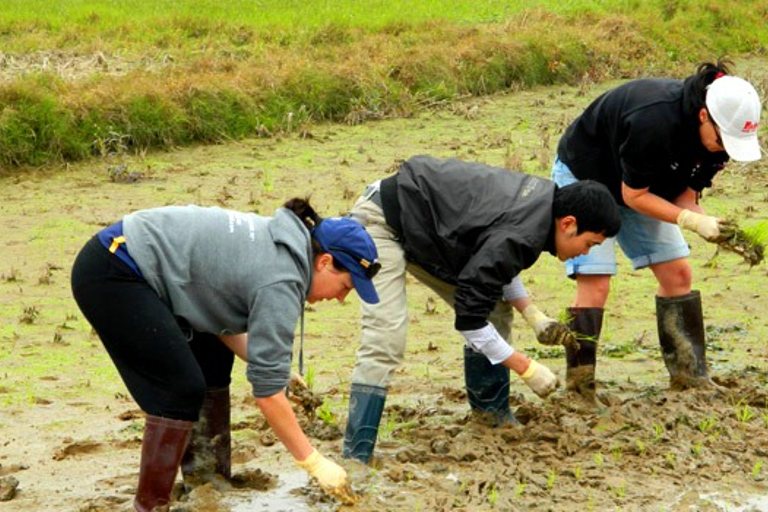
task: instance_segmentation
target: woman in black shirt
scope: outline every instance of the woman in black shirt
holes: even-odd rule
[[[700,64],[695,74],[683,80],[663,79],[642,79],[630,81],[601,95],[567,128],[558,145],[558,154],[551,174],[560,187],[577,180],[590,179],[605,183],[621,206],[622,226],[618,236],[592,249],[589,254],[566,262],[567,275],[577,280],[576,298],[570,312],[572,329],[581,335],[580,350],[567,350],[567,387],[590,400],[594,400],[596,348],[612,275],[616,273],[615,246],[616,241],[636,269],[650,267],[659,284],[656,300],[659,337],[673,388],[686,388],[710,383],[706,365],[700,292],[691,290],[692,274],[688,260],[689,250],[680,228],[691,230],[712,243],[720,239],[724,221],[705,214],[699,203],[701,192],[730,159],[744,162],[757,160],[761,157],[757,134],[761,105],[755,89],[745,80],[730,75],[726,62]]]

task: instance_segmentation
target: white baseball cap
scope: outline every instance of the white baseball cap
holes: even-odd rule
[[[751,84],[742,78],[726,75],[716,79],[708,86],[706,96],[706,106],[713,120],[719,129],[723,145],[727,153],[733,160],[745,162],[755,161],[761,159],[761,151],[757,135],[761,111],[761,104],[757,92]]]

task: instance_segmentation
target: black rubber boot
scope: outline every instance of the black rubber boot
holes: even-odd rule
[[[206,391],[198,420],[195,424],[190,442],[184,454],[181,464],[182,473],[186,485],[194,486],[214,480],[216,474],[228,481],[231,477],[231,445],[230,422],[230,394],[229,387],[211,388]]]
[[[352,383],[351,387],[348,418],[343,445],[343,457],[356,459],[366,464],[370,462],[376,442],[378,430],[387,394],[387,388]]]
[[[715,386],[709,378],[707,369],[704,325],[700,293],[695,290],[685,295],[674,297],[656,297],[656,309],[659,339],[665,364],[670,376],[670,388],[680,390],[693,388]]]
[[[194,423],[189,421],[177,420],[148,415],[145,424],[142,445],[139,480],[134,505],[135,510],[139,512],[146,512],[162,510],[167,510],[170,502],[170,497],[182,456],[189,440]]]
[[[595,307],[585,308],[572,307],[567,309],[569,318],[568,327],[575,334],[578,345],[578,349],[572,346],[566,346],[566,389],[581,396],[591,403],[596,400],[596,385],[595,376],[597,347],[603,323],[604,309]]]
[[[493,365],[484,354],[477,352],[464,345],[464,371],[467,396],[474,416],[483,423],[495,427],[505,425],[519,425],[510,408],[509,403],[510,376],[509,369],[500,364]]]

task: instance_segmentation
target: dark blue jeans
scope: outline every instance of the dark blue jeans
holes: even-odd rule
[[[81,311],[99,336],[127,388],[142,410],[149,414],[178,420],[197,421],[206,389],[224,387],[230,384],[234,355],[215,335],[193,331],[180,320],[149,285],[118,258],[112,254],[94,237],[85,245],[76,258],[72,271],[71,282],[74,297]]]

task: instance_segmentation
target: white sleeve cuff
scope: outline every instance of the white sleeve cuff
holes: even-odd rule
[[[502,287],[504,301],[512,301],[517,299],[526,298],[529,296],[527,291],[522,282],[519,276],[515,276],[511,282],[507,284]]]
[[[468,331],[460,331],[465,338],[468,346],[476,351],[480,352],[485,355],[492,364],[498,364],[504,361],[514,353],[514,348],[502,338],[491,323],[480,329]]]

